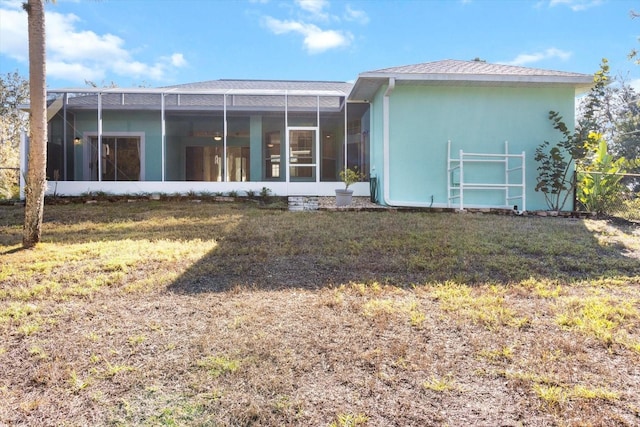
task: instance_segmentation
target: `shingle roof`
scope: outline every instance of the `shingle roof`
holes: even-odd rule
[[[494,64],[481,61],[471,61],[453,60],[449,59],[440,61],[393,67],[363,73],[363,74],[376,73],[415,74],[452,74],[475,75],[512,76],[551,76],[582,77],[587,76],[584,74],[525,67],[501,64]]]
[[[393,67],[365,72],[360,74],[350,94],[349,99],[364,100],[371,99],[380,87],[388,82],[390,78],[394,78],[397,84],[465,85],[476,84],[498,86],[556,86],[561,85],[573,87],[577,90],[585,90],[593,84],[593,76],[585,74],[500,64],[493,64],[480,61],[448,60]]]
[[[349,93],[354,84],[345,82],[325,81],[296,81],[274,80],[244,80],[222,79],[176,85],[167,87],[166,89],[173,89],[194,91],[201,90],[243,90],[248,91],[252,90],[259,91],[268,91],[272,90],[281,91],[285,90],[298,91],[331,91],[340,92],[345,95]]]

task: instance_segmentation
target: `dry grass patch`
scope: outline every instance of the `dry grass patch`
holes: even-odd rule
[[[31,251],[19,251],[20,208],[0,206],[0,402],[0,424],[15,425],[405,425],[633,425],[640,424],[638,326],[640,267],[633,255],[635,230],[604,223],[548,219],[423,213],[294,213],[262,210],[245,204],[142,203],[47,206],[42,244]]]
[[[640,342],[632,333],[640,328],[640,299],[636,298],[624,299],[617,298],[609,293],[604,292],[598,289],[588,289],[586,296],[564,298],[560,303],[556,320],[560,326],[592,336],[609,347],[616,343],[637,351],[640,346]]]
[[[526,316],[520,316],[505,302],[506,289],[495,285],[477,287],[447,282],[436,286],[433,292],[433,296],[440,304],[442,310],[457,314],[463,317],[462,321],[469,320],[483,325],[490,329],[507,326],[519,328],[525,327],[530,321]]]

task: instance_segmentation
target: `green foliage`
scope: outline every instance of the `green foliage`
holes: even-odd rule
[[[620,107],[615,116],[615,122],[612,127],[613,130],[611,139],[608,139],[610,152],[617,157],[624,157],[630,161],[626,168],[628,173],[640,174],[640,100],[637,93],[627,84],[623,83],[616,94]],[[634,191],[640,191],[640,177],[625,177],[623,180],[624,184],[635,189]]]
[[[17,179],[13,180],[11,177],[10,171],[4,170],[0,170],[0,200],[6,199],[8,200],[15,199],[19,199],[19,185],[17,184],[18,180]],[[15,181],[16,183],[12,183]]]
[[[623,177],[621,174],[625,172],[626,159],[623,156],[615,160],[612,155],[608,153],[608,146],[606,141],[598,134],[594,134],[594,139],[598,139],[598,147],[595,152],[595,155],[590,165],[588,165],[585,171],[578,174],[578,200],[587,211],[595,212],[599,214],[605,214],[612,213],[623,201],[626,189],[621,181]]]
[[[0,117],[8,119],[8,123],[9,129],[13,136],[28,125],[28,114],[20,110],[19,106],[27,102],[29,98],[29,92],[28,81],[16,72],[12,72],[0,77]]]
[[[365,177],[364,173],[358,170],[357,166],[351,168],[346,168],[340,171],[339,175],[341,180],[345,185],[345,189],[348,189],[351,184],[362,181]]]
[[[260,192],[259,195],[262,202],[266,204],[267,203],[270,201],[272,192],[269,188],[265,187],[263,187]]]
[[[602,105],[602,100],[605,95],[606,84],[609,80],[609,68],[607,60],[603,58],[601,68],[594,76],[594,85],[586,98],[584,114],[575,131],[570,130],[559,113],[551,110],[548,117],[553,123],[553,128],[560,132],[562,136],[561,140],[552,145],[549,141],[545,141],[536,148],[535,159],[540,164],[538,168],[539,173],[535,190],[543,193],[547,204],[550,209],[555,211],[562,210],[577,184],[573,173],[575,167],[583,163],[589,152],[595,149],[598,145],[598,140],[592,130],[598,127],[596,118]]]
[[[635,195],[635,197],[631,197],[623,202],[623,206],[619,215],[624,218],[630,221],[636,221],[640,222],[640,193]]]
[[[563,135],[563,139],[554,145],[546,141],[536,148],[535,160],[540,163],[538,168],[539,173],[535,190],[543,193],[548,207],[552,210],[562,210],[575,185],[572,172],[576,160],[584,157],[587,152],[575,134],[570,132],[559,113],[551,111],[548,118],[554,123],[553,127]]]

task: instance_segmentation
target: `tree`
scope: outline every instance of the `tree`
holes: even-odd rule
[[[554,123],[553,127],[562,134],[563,138],[554,145],[546,141],[536,148],[535,160],[541,164],[538,168],[539,173],[535,190],[543,193],[549,210],[558,211],[563,209],[570,195],[572,195],[576,185],[573,172],[576,164],[586,157],[588,143],[580,131],[571,132],[558,112],[550,111],[549,118]]]
[[[28,114],[20,110],[19,106],[27,103],[29,95],[28,82],[16,72],[12,72],[0,77],[0,199],[13,197],[17,196],[16,186],[18,175],[14,170],[1,168],[19,168],[19,145],[21,132],[28,127]]]
[[[29,68],[30,102],[29,120],[30,124],[29,137],[28,167],[26,179],[25,194],[26,201],[23,236],[23,248],[31,248],[40,241],[44,206],[44,197],[46,189],[46,153],[47,131],[46,100],[46,72],[44,0],[29,0],[23,6],[28,16]]]
[[[12,140],[10,141],[17,149],[19,142],[19,136],[22,130],[25,129],[28,123],[27,114],[20,110],[20,105],[27,104],[29,97],[29,90],[28,81],[16,72],[11,73],[7,73],[6,76],[0,76],[0,117],[6,120],[3,123]]]
[[[555,211],[563,209],[567,201],[576,188],[577,182],[574,176],[574,169],[589,162],[588,154],[595,151],[599,144],[598,136],[604,132],[601,117],[607,114],[606,105],[603,101],[607,85],[610,80],[608,61],[603,59],[599,70],[594,75],[594,85],[586,97],[583,104],[583,113],[574,131],[570,130],[559,113],[554,111],[549,111],[549,118],[553,123],[553,128],[559,131],[562,135],[562,139],[555,144],[545,141],[536,148],[535,160],[541,164],[538,168],[539,174],[535,190],[543,193],[547,204],[550,209]]]
[[[627,172],[631,174],[640,174],[640,100],[637,93],[627,83],[623,82],[617,95],[620,100],[621,107],[617,113],[614,125],[614,133],[611,139],[610,150],[613,155],[619,158],[623,157],[629,160],[627,167]],[[630,176],[623,179],[624,184],[634,189],[635,192],[640,192],[640,179],[637,177]]]

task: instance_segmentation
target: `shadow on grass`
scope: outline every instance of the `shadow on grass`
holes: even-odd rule
[[[29,250],[31,248],[25,248],[21,246],[16,248],[15,248],[2,252],[0,252],[0,255],[8,255],[16,253],[23,251]]]
[[[259,215],[243,216],[239,224],[219,242],[218,247],[189,268],[181,277],[169,286],[169,290],[178,293],[222,292],[239,288],[273,290],[288,288],[313,289],[353,282],[367,283],[376,282],[402,287],[433,282],[451,281],[468,284],[491,283],[506,285],[531,278],[568,281],[640,275],[640,262],[624,255],[625,247],[600,244],[594,233],[587,229],[582,221],[555,218],[519,217],[418,212],[407,213],[385,212],[339,212],[297,213],[281,212],[276,215]]]
[[[213,204],[195,204],[188,202],[140,202],[138,203],[104,203],[92,205],[73,204],[65,205],[47,206],[44,212],[42,242],[49,243],[74,244],[92,242],[105,242],[117,240],[188,240],[216,238],[225,233],[225,229],[229,227],[229,217],[241,216],[249,206],[236,205],[232,206],[217,206]],[[0,206],[0,218],[7,221],[0,222],[0,227],[7,226],[9,231],[0,234],[0,245],[13,246],[22,243],[22,223],[23,209],[12,207],[3,210]],[[220,214],[227,216],[219,221],[212,221],[212,215]]]
[[[469,284],[487,283],[504,284],[515,283],[531,278],[566,281],[640,275],[640,265],[635,252],[616,240],[587,229],[584,221],[570,219],[424,212],[291,212],[259,209],[251,204],[197,204],[186,202],[145,202],[79,206],[55,206],[45,210],[44,242],[68,245],[127,240],[174,241],[186,245],[195,240],[216,241],[216,247],[187,268],[167,289],[182,294],[228,291],[238,287],[275,290],[285,288],[316,289],[351,282],[376,282],[398,286],[450,281]],[[7,232],[0,233],[0,245],[13,247],[22,241],[16,211],[11,207],[0,224]],[[630,237],[635,230],[619,228]]]

